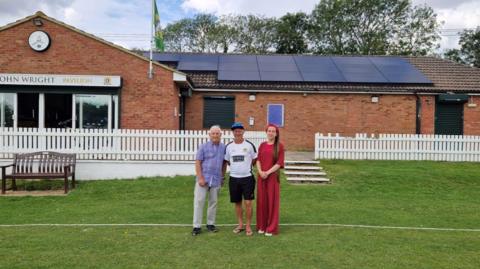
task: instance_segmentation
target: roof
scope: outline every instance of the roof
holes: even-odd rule
[[[26,17],[9,24],[0,27],[0,32],[14,27],[25,22],[35,18],[41,18],[66,28],[89,38],[91,38],[97,41],[124,52],[133,56],[149,62],[149,59],[143,56],[137,54],[127,49],[113,43],[107,41],[92,34],[87,33],[70,25],[64,23],[53,18],[48,16],[40,11],[38,11],[34,14]],[[163,68],[169,71],[181,74],[186,74],[175,69],[160,63],[154,61],[154,64]]]
[[[294,81],[265,81],[251,80],[247,81],[219,80],[219,76],[218,71],[213,71],[208,66],[208,62],[203,64],[200,60],[198,70],[183,70],[187,74],[195,89],[213,90],[258,91],[306,91],[313,92],[332,91],[355,92],[426,92],[430,93],[447,92],[470,93],[480,93],[480,69],[456,63],[448,60],[432,57],[394,56],[374,56],[386,59],[400,58],[406,61],[423,74],[427,78],[429,83],[392,83],[336,82],[316,82]],[[162,59],[164,63],[175,68],[180,68],[183,66],[178,66],[178,55],[196,55],[201,60],[206,55],[218,55],[220,54],[192,53],[157,53],[153,59]],[[287,57],[292,55],[275,55],[279,57]],[[341,56],[346,57],[358,58],[359,56]],[[312,57],[326,57],[324,56],[309,56]],[[373,57],[371,56],[361,56],[359,57]],[[246,53],[241,55],[249,56]]]

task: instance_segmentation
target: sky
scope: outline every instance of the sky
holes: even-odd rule
[[[41,11],[49,16],[80,29],[127,48],[149,48],[150,41],[149,34],[151,30],[151,0],[0,0],[0,26],[4,25],[33,14],[37,11]],[[279,17],[289,12],[295,12],[302,11],[308,14],[320,0],[182,0],[156,0],[161,20],[162,26],[185,17],[191,17],[198,13],[205,12],[218,15],[231,14],[255,14],[270,17]],[[458,48],[458,32],[464,29],[472,29],[480,25],[480,0],[412,0],[413,5],[426,4],[434,9],[438,16],[439,21],[443,22],[442,28],[441,52],[446,49]]]

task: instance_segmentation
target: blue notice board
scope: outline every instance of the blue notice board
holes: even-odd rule
[[[282,104],[268,104],[268,109],[267,113],[268,123],[277,125],[279,127],[283,127],[284,125],[284,105]]]

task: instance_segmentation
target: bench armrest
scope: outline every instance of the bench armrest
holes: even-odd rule
[[[10,165],[6,165],[0,166],[0,168],[3,168],[1,169],[6,168],[12,166],[14,166],[14,164],[8,164]]]
[[[65,165],[64,168],[64,169],[68,169],[70,171],[73,169],[71,168],[75,168],[75,164],[67,164],[69,165]]]

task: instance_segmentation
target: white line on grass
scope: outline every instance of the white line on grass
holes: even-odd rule
[[[308,223],[284,223],[279,226],[291,226],[334,227],[355,228],[378,229],[386,229],[409,230],[418,230],[441,231],[448,231],[471,232],[480,232],[480,229],[456,228],[444,228],[422,227],[413,227],[391,226],[360,225],[350,224]],[[177,224],[137,223],[115,224],[102,223],[94,224],[87,223],[83,224],[54,224],[41,223],[37,224],[0,224],[0,228],[5,227],[5,228],[10,227],[191,227],[193,224]],[[215,226],[234,226],[237,224],[218,224]]]

